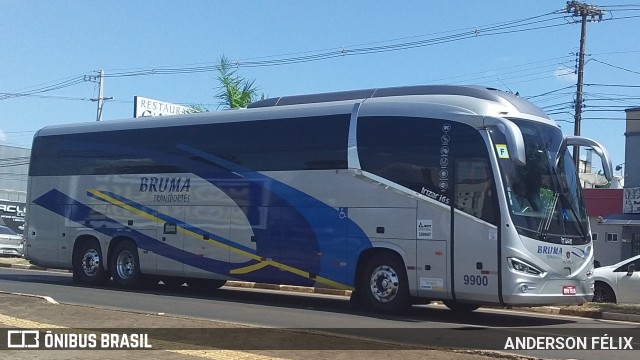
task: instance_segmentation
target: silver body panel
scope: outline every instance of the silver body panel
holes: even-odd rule
[[[592,279],[586,275],[591,269],[593,254],[583,246],[584,256],[569,274],[564,274],[562,259],[548,258],[538,250],[543,242],[518,235],[507,209],[507,201],[493,144],[488,132],[490,128],[516,126],[504,118],[526,119],[557,127],[554,121],[538,114],[522,113],[510,101],[492,101],[462,95],[428,94],[348,100],[323,103],[301,104],[157,118],[47,127],[38,132],[37,137],[96,132],[216,123],[229,123],[340,114],[349,114],[350,120],[347,148],[348,169],[301,171],[264,171],[255,173],[261,180],[294,190],[319,206],[290,200],[296,208],[320,206],[333,210],[356,225],[358,232],[352,232],[351,228],[326,228],[325,232],[344,232],[345,238],[365,237],[371,248],[386,248],[400,255],[406,266],[411,295],[434,300],[452,300],[471,303],[521,305],[585,303],[592,295]],[[148,274],[225,279],[241,279],[250,269],[234,265],[247,261],[256,250],[255,233],[260,225],[250,222],[242,207],[223,190],[192,173],[149,174],[159,178],[190,178],[189,203],[158,203],[149,193],[141,192],[140,175],[81,175],[61,177],[30,177],[27,216],[27,257],[36,263],[50,267],[71,268],[74,243],[80,236],[89,235],[98,239],[105,255],[113,238],[133,231],[182,250],[185,255],[229,263],[228,274],[215,274],[191,263],[168,257],[149,249],[140,252],[141,271]],[[482,136],[488,152],[501,216],[495,225],[437,200],[428,192],[418,192],[362,169],[357,136],[358,122],[364,117],[396,116],[435,119],[472,126]],[[95,219],[82,223],[58,215],[35,202],[54,188],[100,215]],[[165,217],[232,241],[235,245],[200,238],[188,230],[169,233],[162,227]],[[344,273],[344,279],[352,278],[357,266],[358,255],[366,248],[342,249],[355,255],[336,262],[331,273]],[[511,257],[522,258],[542,268],[547,274],[541,277],[523,275],[513,270],[506,259]],[[104,216],[122,227],[116,232],[99,232],[91,222],[100,222]],[[297,259],[269,263],[284,272],[298,274]],[[351,289],[352,283],[314,277],[315,285]],[[268,219],[278,208],[259,208],[257,216],[266,219],[263,228],[269,227]],[[577,292],[569,296],[562,294],[562,286],[575,286]],[[119,200],[104,194],[116,194],[135,206],[122,206]],[[419,236],[421,224],[429,224],[431,233]],[[523,158],[518,147],[510,147],[513,156]],[[487,189],[479,188],[475,192],[480,195]],[[529,290],[521,291],[523,283]],[[492,97],[494,90],[486,90]]]

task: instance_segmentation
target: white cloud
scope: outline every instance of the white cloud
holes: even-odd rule
[[[0,143],[2,143],[6,142],[7,138],[6,134],[1,130],[0,131]]]

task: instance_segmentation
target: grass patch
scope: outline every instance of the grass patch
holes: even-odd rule
[[[590,302],[582,305],[570,306],[565,306],[561,308],[563,309],[580,313],[596,313],[607,312],[640,315],[640,305],[632,304],[618,304],[600,303],[596,303]]]

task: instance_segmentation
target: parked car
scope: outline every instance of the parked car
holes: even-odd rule
[[[594,275],[595,285],[593,301],[598,302],[625,303],[640,303],[640,255],[633,257],[613,265],[600,267],[594,270]]]
[[[23,237],[10,228],[4,226],[0,226],[0,255],[5,256],[7,255],[12,256],[23,256]]]

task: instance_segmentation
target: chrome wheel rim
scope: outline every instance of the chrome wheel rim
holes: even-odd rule
[[[97,250],[93,249],[88,249],[85,253],[82,260],[82,268],[84,272],[87,276],[95,276],[99,270],[100,264],[100,256]]]
[[[396,271],[387,265],[383,265],[376,268],[372,273],[370,284],[371,293],[376,300],[384,303],[389,302],[395,299],[399,290],[399,279]]]
[[[133,255],[130,251],[126,250],[121,252],[118,256],[116,263],[116,268],[118,276],[122,279],[128,279],[132,277],[134,273],[135,269],[135,261]]]

